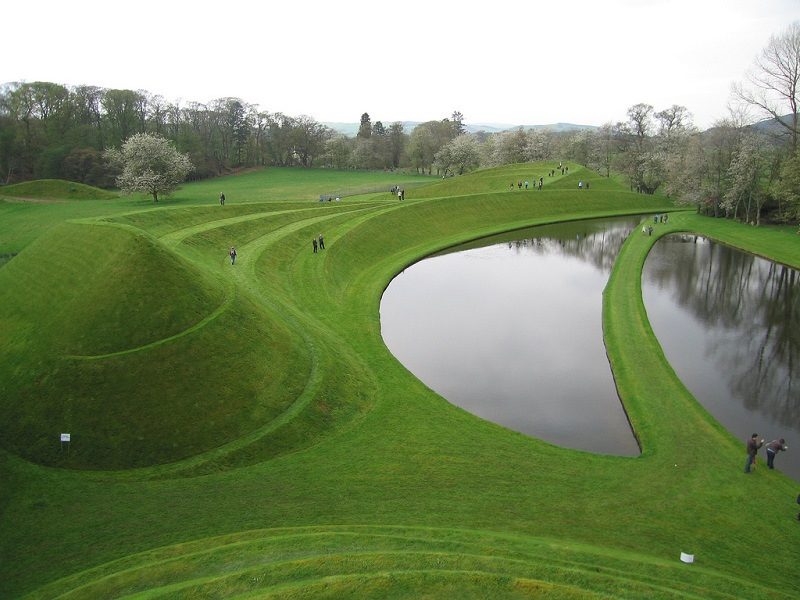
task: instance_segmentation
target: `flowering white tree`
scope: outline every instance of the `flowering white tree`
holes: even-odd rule
[[[750,133],[744,136],[739,147],[730,164],[729,173],[730,187],[723,198],[722,205],[736,220],[742,210],[746,222],[760,224],[760,212],[765,200],[765,175],[767,168],[765,149],[762,139],[755,134]]]
[[[445,175],[448,171],[459,175],[476,167],[480,164],[480,150],[478,141],[474,136],[466,134],[461,134],[442,148],[435,154],[434,162],[437,166]]]
[[[117,178],[117,184],[124,193],[145,192],[152,195],[156,203],[159,194],[167,195],[178,189],[179,184],[184,180],[193,167],[187,155],[177,151],[168,140],[159,136],[144,133],[133,135],[124,142],[121,149],[111,149],[106,152],[106,156],[113,166],[121,170]]]

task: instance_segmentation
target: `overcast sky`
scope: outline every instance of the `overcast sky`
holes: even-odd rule
[[[13,2],[3,7],[3,57],[0,61],[0,82],[35,81],[142,90],[184,103],[233,96],[271,112],[310,116],[321,122],[358,122],[363,111],[381,122],[440,120],[459,110],[467,123],[546,124],[561,122],[596,125],[625,119],[626,108],[641,101],[660,110],[677,103],[688,108],[701,128],[726,115],[732,81],[740,81],[772,34],[779,34],[800,17],[800,0],[568,0],[561,2],[419,0],[385,3],[358,0],[240,1],[210,3],[165,0],[124,3],[88,0]]]

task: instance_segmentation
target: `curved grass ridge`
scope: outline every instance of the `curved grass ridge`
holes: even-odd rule
[[[478,597],[527,597],[532,593],[552,593],[559,597],[676,598],[727,598],[765,594],[788,598],[746,580],[708,569],[638,554],[631,554],[589,545],[558,540],[444,528],[364,525],[360,526],[283,528],[249,531],[159,549],[132,556],[62,579],[26,597],[32,600],[109,597],[120,598],[138,597],[145,592],[148,596],[191,597],[322,597],[354,594],[360,597],[406,595],[416,590],[460,595],[471,590]],[[688,569],[692,571],[690,581],[685,580]]]
[[[10,484],[0,490],[0,550],[12,559],[0,565],[0,597],[35,590],[29,597],[337,597],[406,597],[424,592],[433,597],[622,597],[639,598],[794,597],[798,587],[794,484],[777,472],[758,472],[744,481],[740,473],[741,445],[701,409],[673,374],[650,331],[637,286],[641,265],[654,238],[632,235],[620,254],[604,298],[605,341],[620,393],[644,448],[640,458],[604,456],[559,448],[485,422],[445,402],[414,378],[389,353],[381,341],[378,309],[382,290],[405,265],[458,242],[543,222],[667,210],[667,201],[615,190],[574,191],[574,183],[591,175],[570,164],[574,175],[546,183],[543,192],[478,191],[481,174],[438,183],[440,191],[411,190],[404,204],[371,198],[340,204],[266,203],[223,212],[205,206],[116,215],[121,223],[138,228],[189,265],[205,270],[214,289],[235,288],[240,318],[251,317],[246,329],[269,323],[281,326],[299,357],[281,366],[306,365],[289,380],[294,387],[278,415],[220,444],[170,464],[110,473],[42,469],[0,453],[0,465]],[[745,228],[673,212],[669,229],[714,230],[715,237],[749,235],[740,245],[753,248],[762,237]],[[214,324],[158,348],[107,359],[127,361],[185,343],[207,333]],[[309,238],[324,231],[328,250],[312,255]],[[797,257],[784,240],[762,251]],[[241,252],[234,269],[225,261],[226,249],[234,243]],[[783,549],[782,555],[752,550],[765,540]],[[678,562],[681,550],[697,555],[694,566]],[[491,176],[516,178],[521,166]],[[455,181],[473,191],[458,197]],[[261,343],[253,357],[271,346]]]
[[[87,185],[63,180],[51,179],[44,179],[0,187],[0,195],[16,198],[63,201],[68,200],[109,200],[117,198],[117,195],[102,189]]]
[[[140,346],[105,354],[87,355],[64,355],[64,359],[79,360],[96,360],[149,350],[191,334],[208,325],[229,309],[234,299],[233,294],[230,294],[220,306],[215,311],[204,318],[198,323],[171,336]]]

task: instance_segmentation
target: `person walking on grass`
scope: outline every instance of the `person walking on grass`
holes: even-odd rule
[[[758,449],[765,443],[763,438],[759,441],[757,441],[758,433],[753,433],[747,443],[747,461],[744,473],[750,473],[751,467],[755,468],[756,457]]]
[[[318,249],[318,245],[317,238],[312,238],[312,241],[313,253],[317,253]]]
[[[224,193],[221,193],[219,199],[220,204],[223,205],[225,204],[225,197]]]
[[[766,447],[767,461],[767,465],[769,469],[774,469],[774,460],[777,452],[782,451],[786,451],[788,447],[785,444],[785,440],[782,438],[771,441]]]
[[[235,248],[236,247],[231,247],[229,254],[230,256],[231,264],[234,265],[237,254]]]
[[[319,248],[320,250],[324,250],[325,248],[323,235],[320,233],[318,236],[318,242]]]

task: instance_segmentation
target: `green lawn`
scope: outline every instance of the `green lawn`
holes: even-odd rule
[[[673,374],[651,332],[641,300],[639,277],[648,249],[666,231],[695,231],[798,267],[800,238],[783,229],[753,228],[675,210],[666,198],[642,196],[571,163],[569,175],[547,178],[551,164],[522,164],[442,180],[411,175],[272,168],[190,185],[157,205],[140,197],[28,204],[15,194],[0,203],[0,252],[11,256],[0,268],[0,419],[5,426],[0,442],[0,598],[221,597],[339,598],[472,597],[795,598],[800,587],[796,484],[778,472],[761,469],[744,476],[744,447],[703,410]],[[381,293],[393,276],[414,260],[457,243],[534,224],[611,215],[676,211],[652,236],[632,235],[622,250],[604,296],[604,338],[618,389],[643,450],[637,459],[599,455],[553,446],[476,418],[434,394],[400,365],[382,344],[378,314]],[[544,190],[509,190],[509,182],[544,176]],[[313,255],[310,238],[325,234],[326,250]],[[403,204],[387,192],[393,184],[408,189]],[[59,447],[58,434],[71,432],[71,448]],[[696,554],[694,565],[679,562],[681,551]],[[342,202],[318,202],[319,195],[342,195]],[[239,252],[235,266],[226,257],[232,244]],[[577,190],[577,181],[590,181],[590,190]]]

